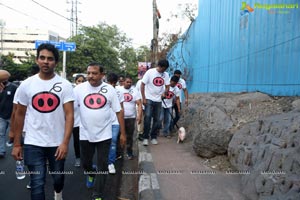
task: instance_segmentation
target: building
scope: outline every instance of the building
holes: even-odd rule
[[[14,59],[13,59],[15,63],[20,63],[21,60],[25,60],[29,58],[30,54],[35,55],[36,54],[35,43],[36,40],[44,40],[59,41],[64,40],[66,39],[62,38],[56,33],[49,30],[36,29],[24,28],[21,29],[17,28],[11,29],[7,28],[3,28],[2,30],[1,28],[1,54],[3,55],[7,55],[11,52],[14,56]]]

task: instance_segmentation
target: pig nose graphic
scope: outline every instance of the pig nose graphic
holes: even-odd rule
[[[167,99],[169,99],[173,98],[174,94],[173,92],[169,91],[168,92],[166,96]]]
[[[84,100],[84,102],[85,106],[91,109],[99,109],[106,105],[107,101],[106,97],[101,94],[97,93],[94,93],[87,95]]]
[[[39,112],[46,113],[52,112],[53,111],[58,107],[60,103],[60,99],[59,98],[55,93],[47,92],[41,92],[33,96],[32,100],[32,104],[33,108]]]
[[[131,94],[127,93],[126,94],[125,92],[124,97],[125,102],[128,102],[132,101],[133,97]]]
[[[179,83],[177,83],[176,86],[180,89],[182,89],[182,85]]]
[[[160,77],[157,77],[153,79],[153,84],[156,86],[160,86],[164,85],[164,79]]]

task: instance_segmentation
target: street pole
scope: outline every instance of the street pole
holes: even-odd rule
[[[62,77],[66,79],[66,51],[63,51],[63,68]]]
[[[158,27],[157,8],[156,0],[153,0],[153,38],[151,42],[151,47],[152,52],[151,61],[151,66],[152,68],[156,66],[157,61],[158,45]]]

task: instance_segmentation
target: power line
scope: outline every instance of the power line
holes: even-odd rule
[[[69,21],[74,22],[73,20],[66,17],[56,12],[41,4],[33,0],[31,1],[33,2],[40,6],[41,7],[42,7],[50,12],[51,12]]]
[[[42,20],[40,19],[42,18],[38,18],[28,14],[16,9],[4,4],[0,2],[0,6],[1,5],[13,11],[28,17],[38,21],[42,21],[40,22],[46,23],[53,26],[60,28],[62,28],[62,27],[55,25],[57,24],[52,24],[46,21]]]

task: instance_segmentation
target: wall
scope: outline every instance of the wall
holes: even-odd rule
[[[183,36],[171,50],[168,55],[171,67],[170,72],[176,69],[182,70],[186,79],[188,87],[190,93],[209,92],[246,92],[259,91],[273,95],[284,96],[300,96],[300,0],[265,0],[245,1],[246,5],[251,6],[241,9],[244,5],[242,1],[199,0],[198,16]],[[274,6],[275,3],[277,7],[286,7],[284,8],[275,8],[267,9],[261,6]]]

